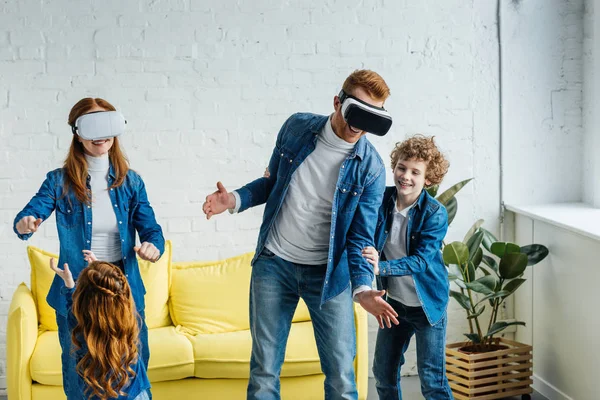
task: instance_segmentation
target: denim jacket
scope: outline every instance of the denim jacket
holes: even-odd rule
[[[396,200],[396,187],[387,187],[384,196],[379,212],[376,235],[376,248],[382,255],[379,263],[380,275],[383,288],[387,288],[386,276],[394,276],[412,275],[418,297],[430,324],[434,325],[444,316],[449,299],[449,286],[448,273],[442,258],[441,247],[448,228],[448,217],[445,207],[423,190],[415,205],[408,213],[406,244],[407,256],[399,259],[387,260],[382,252],[393,220],[392,215]]]
[[[135,399],[135,397],[145,390],[150,389],[151,385],[147,375],[145,366],[140,357],[137,362],[131,365],[134,374],[130,374],[128,384],[121,390],[127,394],[118,396],[115,400]],[[68,288],[64,286],[60,291],[64,299],[67,309],[67,320],[69,332],[73,332],[77,326],[78,322],[72,311],[73,303],[73,295],[76,288]],[[99,400],[98,396],[86,396],[87,385],[81,375],[77,372],[77,383],[82,400]],[[88,352],[88,347],[84,338],[80,335],[78,340],[82,347],[73,351],[76,365]],[[138,344],[138,355],[141,354],[141,349]]]
[[[13,229],[20,239],[27,240],[32,234],[19,234],[16,229],[16,225],[25,215],[46,220],[55,209],[60,248],[58,266],[68,263],[75,281],[81,271],[87,264],[83,258],[82,249],[91,250],[92,228],[92,206],[80,202],[71,191],[63,196],[64,169],[60,168],[48,173],[38,192],[15,218]],[[138,232],[141,242],[151,242],[163,255],[165,242],[160,225],[156,221],[153,210],[148,200],[143,179],[135,172],[130,169],[121,187],[108,190],[116,215],[121,241],[124,268],[138,312],[144,310],[144,298],[145,290],[139,269],[135,251],[135,233]],[[55,276],[47,297],[47,303],[62,315],[67,316],[67,311],[64,296],[61,296],[60,291],[64,284],[60,277]],[[109,169],[108,187],[116,180],[112,164]],[[90,187],[89,178],[86,186]]]
[[[343,292],[351,283],[353,288],[363,285],[371,285],[374,276],[372,268],[361,255],[362,248],[373,244],[378,207],[381,203],[385,184],[384,165],[376,150],[365,137],[361,137],[350,154],[344,161],[340,169],[333,200],[328,259],[325,278],[321,296],[321,304]],[[283,203],[293,173],[315,148],[318,134],[328,120],[328,116],[324,116],[306,113],[298,113],[291,116],[280,129],[268,167],[270,177],[262,177],[237,190],[241,201],[239,212],[254,206],[266,203],[253,264],[262,252],[270,230]]]

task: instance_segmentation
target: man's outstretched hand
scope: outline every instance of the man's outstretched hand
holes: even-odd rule
[[[364,309],[376,317],[380,327],[382,329],[386,326],[391,329],[392,323],[398,325],[399,323],[396,317],[399,316],[389,303],[384,300],[382,296],[385,294],[385,290],[367,290],[356,294],[356,298]]]
[[[223,212],[228,209],[235,208],[236,204],[235,198],[233,194],[228,192],[225,188],[221,182],[217,182],[217,191],[207,196],[204,204],[203,205],[203,211],[206,215],[206,218],[209,219],[214,215],[219,214]]]

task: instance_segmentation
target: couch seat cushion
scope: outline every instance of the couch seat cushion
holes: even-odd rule
[[[177,262],[172,264],[170,300],[170,314],[174,325],[179,325],[192,335],[201,334],[221,334],[249,329],[249,292],[251,272],[250,263],[253,257],[253,253],[248,253],[220,261],[208,262]],[[308,310],[304,302],[300,300],[293,318],[293,322],[310,321],[310,316]]]
[[[199,334],[191,338],[194,351],[195,369],[195,376],[199,378],[248,378],[251,352],[251,335],[249,330],[217,334]],[[311,321],[293,323],[288,340],[284,364],[281,375],[283,377],[303,376],[322,373]]]
[[[149,332],[150,362],[148,374],[151,382],[176,380],[194,376],[194,362],[192,345],[186,336],[177,332],[174,326],[150,329]],[[57,331],[45,331],[39,337],[31,359],[30,368],[31,375],[33,380],[42,384],[62,386],[61,351]]]

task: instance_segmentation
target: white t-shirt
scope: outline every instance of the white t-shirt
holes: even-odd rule
[[[108,153],[103,156],[95,157],[85,155],[88,165],[88,173],[90,176],[90,183],[92,195],[92,233],[91,248],[98,260],[112,262],[117,261],[122,259],[121,245],[121,240],[118,228],[116,215],[108,191],[108,184],[109,162]]]
[[[409,211],[417,202],[402,210],[398,210],[396,204],[393,211],[392,224],[383,251],[387,260],[399,259],[407,256],[406,240],[407,236],[408,220],[407,216]],[[409,307],[420,307],[421,304],[416,292],[413,275],[405,275],[403,276],[392,276],[388,277],[388,296],[397,301]]]

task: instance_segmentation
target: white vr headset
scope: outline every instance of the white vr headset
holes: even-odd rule
[[[116,111],[99,111],[85,114],[76,119],[75,123],[72,127],[72,132],[85,140],[100,140],[119,136],[124,132],[126,123],[127,123],[122,114]]]
[[[377,107],[362,101],[354,96],[348,94],[341,90],[338,96],[342,104],[341,108],[341,112],[344,119],[350,126],[380,136],[384,136],[389,130],[392,124],[392,119],[390,114],[382,107]]]

